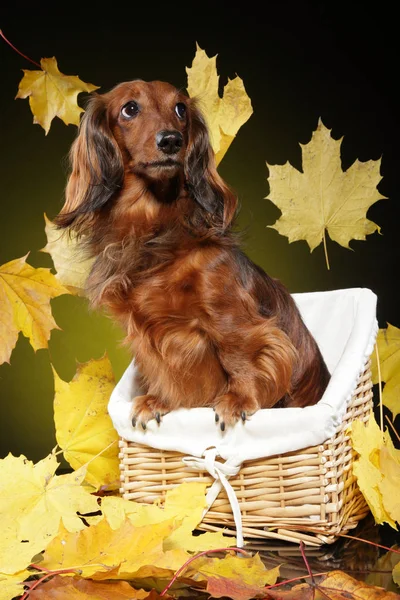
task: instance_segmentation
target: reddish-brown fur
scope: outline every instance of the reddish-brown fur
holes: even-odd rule
[[[238,206],[236,197],[217,172],[206,126],[195,102],[168,83],[135,81],[120,84],[106,94],[93,96],[83,117],[77,138],[71,149],[72,171],[67,185],[65,205],[55,220],[59,227],[77,231],[83,247],[95,260],[87,284],[87,293],[93,305],[105,307],[125,328],[126,339],[141,373],[141,383],[146,393],[134,400],[133,424],[140,423],[145,429],[147,421],[180,407],[213,406],[221,428],[246,418],[258,409],[276,406],[304,406],[316,403],[326,388],[329,373],[316,343],[306,327],[290,294],[280,282],[270,277],[241,251],[231,226]],[[156,143],[161,137],[169,142],[168,153]]]

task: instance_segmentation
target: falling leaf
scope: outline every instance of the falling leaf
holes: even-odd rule
[[[302,145],[303,151],[302,156],[303,172],[298,171],[288,163],[281,165],[268,165],[270,192],[268,197],[283,213],[274,225],[269,226],[288,238],[290,243],[300,240],[306,240],[312,252],[323,240],[328,270],[329,266],[326,244],[326,231],[332,240],[344,247],[350,249],[349,243],[352,239],[365,240],[366,236],[380,230],[378,225],[366,218],[367,209],[377,201],[385,198],[375,189],[381,180],[380,171],[381,160],[362,162],[356,160],[344,173],[341,166],[340,149],[342,139],[334,141],[329,131],[320,120],[309,144]]]
[[[93,263],[94,259],[88,259],[82,258],[81,250],[78,249],[75,233],[71,232],[66,233],[61,231],[44,214],[45,222],[45,231],[47,239],[47,244],[41,251],[50,254],[56,270],[56,277],[62,285],[68,288],[71,293],[78,294],[82,294],[87,276]]]
[[[54,413],[57,441],[63,452],[65,458],[74,470],[86,464],[86,481],[98,489],[118,489],[120,482],[120,478],[118,454],[118,436],[107,410],[108,401],[115,385],[115,381],[111,364],[107,356],[78,365],[76,373],[72,381],[68,383],[60,379],[53,368],[55,388]]]
[[[36,589],[30,592],[29,596],[29,600],[120,600],[143,600],[149,596],[149,592],[144,590],[135,590],[129,583],[121,581],[117,582],[100,582],[88,580],[76,577],[68,577],[56,575],[48,581],[42,584]]]
[[[47,135],[54,117],[59,117],[66,125],[71,124],[78,125],[83,109],[77,105],[77,95],[82,92],[92,92],[99,87],[84,82],[76,76],[66,76],[59,71],[55,57],[50,58],[43,58],[40,63],[42,70],[23,70],[24,75],[20,83],[16,98],[24,99],[29,97],[29,104],[34,117],[34,123],[42,126]]]
[[[164,551],[163,542],[175,527],[174,521],[170,520],[160,523],[136,528],[127,518],[118,529],[112,530],[107,521],[103,520],[77,533],[71,533],[61,526],[59,535],[47,546],[41,566],[49,570],[68,569],[73,568],[78,570],[83,577],[97,579],[97,575],[105,574],[110,579],[130,579],[151,576],[170,578],[174,573],[190,556],[184,552]]]
[[[70,292],[60,284],[50,270],[45,268],[34,268],[27,264],[27,256],[11,261],[0,267],[0,363],[9,362],[11,354],[17,342],[18,336],[20,331],[28,338],[35,351],[47,347],[51,329],[59,329],[51,314],[50,299]]]
[[[206,119],[217,164],[221,161],[240,128],[250,117],[253,112],[250,99],[246,93],[242,79],[237,76],[232,80],[228,79],[228,83],[225,85],[222,98],[219,95],[219,76],[216,69],[216,56],[209,58],[205,52],[196,43],[196,53],[191,68],[187,67],[188,84],[187,89],[189,96],[198,100],[198,105]]]
[[[354,421],[350,433],[353,447],[359,455],[353,462],[353,471],[357,479],[359,487],[373,514],[376,523],[381,524],[385,522],[397,530],[396,521],[400,522],[400,503],[398,497],[398,483],[400,479],[400,450],[396,450],[387,431],[382,434],[371,411],[369,422],[365,425],[360,421]]]
[[[24,588],[24,582],[31,574],[28,570],[24,570],[14,574],[9,575],[0,573],[0,600],[10,600],[15,597],[23,594]]]
[[[5,458],[0,460],[0,529],[2,533],[0,540],[0,563],[2,572],[9,574],[19,573],[29,565],[34,555],[40,553],[57,534],[61,521],[69,531],[76,532],[86,527],[76,512],[83,514],[98,511],[97,499],[88,493],[81,485],[85,475],[84,470],[59,476],[55,475],[59,464],[54,454],[51,454],[36,464],[34,464],[23,456],[15,457],[10,454]]]
[[[387,328],[379,330],[376,342],[378,350],[380,371],[381,380],[385,383],[382,395],[382,402],[392,413],[393,421],[400,412],[400,329],[388,323]],[[372,355],[372,380],[376,385],[379,381],[379,372],[375,352]]]

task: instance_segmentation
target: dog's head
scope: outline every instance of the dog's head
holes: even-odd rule
[[[212,224],[224,229],[231,224],[238,201],[216,171],[215,162],[205,121],[194,100],[167,83],[158,81],[148,82],[136,80],[118,85],[109,92],[101,95],[93,93],[82,118],[77,137],[71,149],[70,156],[72,169],[66,190],[66,203],[55,221],[58,226],[82,229],[82,224],[92,225],[95,217],[116,201],[128,178],[140,181],[142,189],[149,188],[156,183],[166,184],[175,179],[186,191]]]

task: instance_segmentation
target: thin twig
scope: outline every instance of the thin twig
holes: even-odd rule
[[[385,550],[394,552],[395,553],[400,554],[400,550],[397,550],[393,548],[388,547],[365,539],[341,533],[339,536],[363,542],[374,546]]]
[[[273,584],[264,587],[264,589],[270,589],[281,586],[286,585],[291,583],[309,578],[309,575],[306,576],[304,575],[289,579]],[[327,571],[329,572],[323,572],[314,574],[311,574],[311,577],[318,577],[326,575],[327,575],[332,571]]]
[[[313,585],[315,585],[315,581],[312,572],[305,554],[305,545],[302,539],[300,542],[300,550],[303,560],[305,564]]]

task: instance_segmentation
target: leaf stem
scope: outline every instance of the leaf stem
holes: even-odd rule
[[[330,266],[329,261],[327,249],[325,229],[323,231],[323,241],[325,257],[326,261],[327,269],[330,270]]]
[[[41,65],[27,56],[25,55],[16,48],[6,37],[1,29],[0,30],[0,35],[11,48],[21,56],[27,60],[41,69]]]

